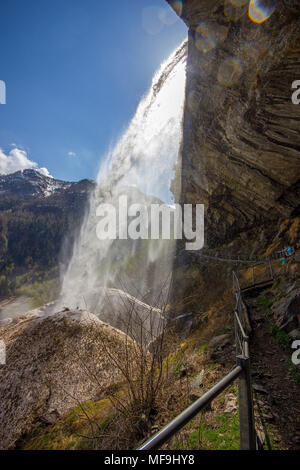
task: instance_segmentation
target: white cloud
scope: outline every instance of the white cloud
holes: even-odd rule
[[[5,154],[0,147],[0,174],[8,174],[13,173],[20,170],[29,169],[35,169],[45,176],[51,176],[46,168],[38,168],[38,164],[28,158],[26,151],[19,149],[15,147],[8,152],[10,153]]]
[[[76,156],[76,153],[71,151],[69,153],[68,151],[68,156],[71,156],[72,157]]]
[[[49,172],[47,168],[43,167],[44,168],[38,168],[37,171],[45,176],[53,178],[52,177],[52,176]]]

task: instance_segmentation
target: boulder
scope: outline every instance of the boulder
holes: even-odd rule
[[[200,373],[193,379],[190,385],[191,385],[191,389],[194,390],[198,389],[203,386],[204,372],[205,372],[203,368]]]
[[[166,324],[166,319],[161,309],[150,305],[144,302],[130,294],[120,289],[112,288],[105,288],[99,285],[90,290],[87,290],[82,300],[77,302],[82,309],[86,309],[90,308],[99,319],[126,333],[132,338],[145,346],[154,341],[162,332]],[[68,311],[64,304],[65,299],[60,299],[52,308]]]
[[[203,368],[200,373],[191,381],[190,386],[191,387],[190,389],[189,398],[193,401],[195,401],[203,395],[203,391],[202,391],[204,375],[205,372]]]
[[[237,396],[232,393],[230,393],[225,396],[225,408],[224,413],[232,413],[232,412],[237,410]]]
[[[173,326],[174,324],[177,334],[178,334],[180,339],[183,340],[190,336],[191,334],[195,329],[199,323],[199,315],[198,315],[193,312],[189,312],[187,313],[183,313],[174,318],[172,318],[169,322],[169,326]]]
[[[231,342],[231,338],[230,334],[224,334],[212,338],[209,343],[209,347],[210,346],[217,348],[222,348]]]
[[[272,309],[276,325],[282,330],[288,333],[292,331],[297,329],[300,325],[300,318],[299,314],[300,308],[300,289],[295,289],[290,294],[283,298],[273,304]]]
[[[290,333],[289,331],[289,336],[294,339],[300,339],[300,329],[296,329],[292,330]]]
[[[82,311],[71,311],[45,315],[39,318],[29,318],[7,326],[0,330],[0,339],[6,343],[6,365],[0,366],[0,449],[14,448],[15,443],[32,429],[33,423],[39,422],[52,423],[68,410],[85,401],[104,397],[108,388],[121,382],[122,378],[120,371],[116,364],[125,360],[126,350],[129,354],[128,358],[134,365],[135,357],[133,350],[134,342],[122,332],[101,321],[95,315]],[[107,353],[107,347],[114,352],[114,361]]]
[[[267,390],[262,386],[258,384],[253,384],[252,387],[253,390],[258,393],[265,394],[265,395],[268,394]]]

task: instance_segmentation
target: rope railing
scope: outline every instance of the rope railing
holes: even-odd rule
[[[270,263],[270,262],[278,260],[281,257],[273,255],[275,256],[274,257],[266,259],[243,259],[242,257],[232,258],[227,258],[221,257],[217,254],[213,255],[209,255],[204,253],[197,252],[197,256],[208,259],[218,261],[224,262],[235,263],[255,264],[257,265]]]
[[[289,247],[283,248],[282,249],[272,253],[268,258],[258,258],[252,257],[250,260],[249,255],[244,254],[240,254],[234,258],[230,255],[226,257],[223,255],[215,251],[210,252],[208,248],[204,248],[196,252],[197,256],[208,259],[224,262],[236,263],[261,264],[266,264],[280,259],[283,257],[289,257],[292,255],[286,250],[291,249],[293,254],[300,249],[300,241],[294,245]]]

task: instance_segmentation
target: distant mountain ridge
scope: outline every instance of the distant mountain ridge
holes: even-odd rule
[[[69,189],[75,190],[80,187],[80,190],[87,190],[95,184],[92,180],[85,179],[78,182],[69,182],[60,180],[50,177],[44,175],[37,170],[31,169],[26,169],[15,172],[11,174],[3,175],[0,174],[0,199],[3,195],[13,197],[19,196],[30,197],[35,197],[40,196],[48,197],[52,195],[57,194]]]
[[[0,276],[11,277],[15,273],[33,269],[37,270],[57,266],[61,259],[67,259],[71,254],[74,238],[81,225],[90,194],[96,183],[91,180],[85,179],[78,182],[67,182],[46,176],[34,169],[27,169],[6,175],[0,175]],[[0,297],[7,295],[5,291],[7,283],[2,280],[2,289],[0,281]]]
[[[69,182],[56,179],[41,174],[38,170],[28,169],[5,175],[0,175],[0,212],[15,209],[26,209],[36,213],[40,213],[44,211],[58,213],[56,212],[77,211],[81,213],[87,199],[88,195],[95,185],[94,181],[86,179],[76,182]]]

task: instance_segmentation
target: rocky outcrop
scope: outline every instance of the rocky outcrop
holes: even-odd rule
[[[54,423],[59,416],[83,402],[92,399],[100,399],[108,393],[110,387],[121,382],[122,377],[116,361],[121,365],[126,353],[133,365],[135,360],[134,354],[130,357],[133,343],[125,334],[106,324],[90,313],[79,311],[66,311],[50,315],[37,310],[0,329],[0,339],[6,343],[6,365],[0,366],[0,449],[13,448],[17,440],[29,432],[34,424],[39,422]],[[114,351],[114,361],[107,353],[107,348]]]
[[[231,240],[238,233],[264,222],[291,215],[299,209],[300,139],[299,129],[300,107],[292,103],[292,82],[299,79],[300,55],[299,51],[300,27],[300,7],[298,1],[277,1],[277,8],[265,22],[258,24],[248,17],[248,2],[232,2],[220,0],[184,0],[181,15],[189,27],[189,35],[186,98],[182,155],[182,202],[204,203],[206,208],[206,242],[211,248]],[[267,11],[266,5],[262,10]]]
[[[126,292],[120,289],[98,286],[90,290],[84,291],[84,302],[102,322],[106,322],[115,328],[124,332],[137,342],[146,346],[157,338],[163,332],[166,321],[164,312],[159,308],[150,305],[140,300]],[[58,301],[58,307],[61,308],[68,306],[63,299]]]
[[[272,311],[275,322],[278,328],[288,333],[292,333],[291,336],[296,335],[298,330],[300,327],[300,289],[296,289],[289,294],[285,297],[279,300],[272,305]]]
[[[280,220],[299,214],[300,187],[300,136],[299,132],[300,106],[292,103],[292,83],[300,77],[300,53],[299,49],[300,31],[300,5],[296,0],[277,0],[275,9],[270,7],[276,2],[250,2],[257,5],[253,15],[248,14],[249,1],[238,2],[219,0],[184,0],[180,2],[167,0],[189,28],[186,96],[183,129],[183,139],[181,155],[173,188],[181,187],[180,199],[184,203],[205,203],[205,247],[216,249],[234,244],[234,252],[250,253],[267,246],[263,230],[272,230],[274,236]],[[260,23],[255,22],[254,13],[261,16],[255,20],[266,20]],[[180,260],[179,265],[189,265],[188,260]],[[222,276],[222,268],[215,274]],[[177,180],[181,178],[181,185]]]
[[[161,309],[151,306],[131,295],[119,289],[111,288],[106,288],[103,296],[103,300],[100,304],[98,314],[96,309],[95,314],[103,321],[108,323],[126,333],[136,341],[146,346],[160,335],[164,328],[165,322],[164,313]],[[98,295],[99,298],[99,290]]]

